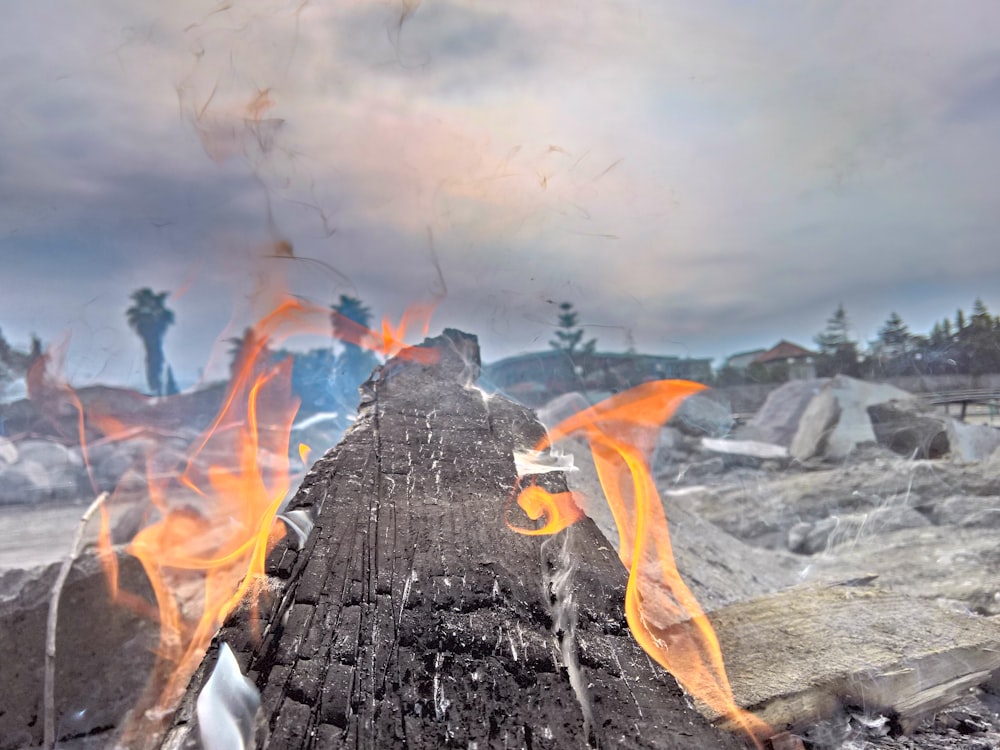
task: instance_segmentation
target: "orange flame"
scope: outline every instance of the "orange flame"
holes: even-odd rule
[[[155,521],[138,532],[126,549],[142,563],[156,600],[155,608],[143,597],[120,587],[109,506],[119,499],[118,490],[100,508],[98,554],[114,600],[160,622],[157,661],[145,694],[141,697],[123,736],[130,742],[154,729],[148,722],[162,720],[176,703],[219,626],[236,607],[246,601],[255,617],[258,596],[265,588],[264,566],[266,555],[285,534],[285,526],[274,521],[291,484],[289,450],[292,426],[299,404],[291,389],[292,359],[274,363],[269,345],[295,334],[331,334],[331,309],[283,296],[247,335],[219,413],[205,432],[195,441],[179,471],[165,476],[154,455],[147,455],[146,482],[150,505],[146,515]],[[68,441],[76,437],[96,494],[89,458],[89,435],[101,434],[100,442],[112,442],[136,436],[148,427],[129,414],[111,413],[110,406],[94,400],[85,407],[77,393],[59,374],[66,343],[36,355],[27,375],[28,395],[49,427]],[[333,314],[336,325],[334,335],[380,354],[430,363],[439,353],[435,350],[408,348],[403,339],[417,326],[426,334],[434,303],[408,308],[397,327],[385,320],[380,333]],[[305,464],[310,447],[298,445],[298,455]]]
[[[154,705],[159,716],[175,705],[212,638],[230,612],[246,601],[255,613],[256,601],[265,588],[264,564],[267,553],[285,534],[284,526],[274,520],[290,488],[289,438],[299,403],[291,391],[291,359],[273,363],[269,344],[298,333],[330,333],[331,309],[286,296],[250,330],[220,410],[212,423],[195,442],[178,477],[157,481],[148,456],[147,479],[150,500],[159,520],[139,531],[126,549],[142,563],[155,595],[160,629],[157,665],[148,690],[135,713],[141,723],[146,709]],[[381,335],[357,324],[335,331],[340,338],[383,354],[426,360],[425,349],[404,349],[403,337],[416,320],[422,322],[426,332],[432,306],[420,306],[406,312],[398,329],[386,324]],[[120,602],[143,610],[142,599],[119,588],[108,513],[103,508],[99,547],[113,593]],[[129,426],[111,416],[94,414],[92,422],[112,434],[127,434]],[[309,447],[301,444],[297,451],[305,463]]]
[[[177,701],[219,625],[248,596],[253,602],[264,587],[264,560],[268,551],[284,532],[272,522],[290,487],[288,448],[292,423],[299,405],[291,390],[291,361],[270,364],[265,357],[265,341],[305,311],[300,303],[290,301],[255,326],[260,344],[253,353],[243,358],[216,420],[197,442],[181,475],[174,481],[157,481],[149,471],[149,499],[161,518],[139,531],[126,549],[142,563],[156,598],[160,624],[158,663],[150,689],[157,693],[156,706],[166,709]],[[105,516],[102,520],[101,544],[106,549],[111,544]]]
[[[424,337],[428,334],[430,319],[436,306],[436,302],[413,304],[405,310],[398,326],[394,326],[388,317],[383,319],[381,331],[376,332],[335,311],[327,311],[334,325],[335,335],[341,340],[370,350],[387,358],[396,357],[413,360],[423,364],[431,364],[439,357],[439,352],[433,348],[421,349],[409,347],[405,342],[408,332],[418,327]]]
[[[683,688],[745,731],[760,749],[760,738],[767,736],[771,729],[760,719],[739,707],[733,698],[716,633],[677,570],[673,557],[666,517],[648,465],[648,446],[654,445],[659,430],[685,398],[706,388],[699,383],[675,380],[646,383],[582,411],[561,422],[535,448],[542,452],[558,440],[578,434],[588,440],[600,481],[617,526],[620,539],[619,557],[629,572],[625,603],[626,615],[632,633],[643,649],[676,678]],[[553,494],[534,484],[519,491],[516,502],[530,519],[546,518],[540,529],[510,527],[523,534],[554,534],[583,517],[571,493]]]

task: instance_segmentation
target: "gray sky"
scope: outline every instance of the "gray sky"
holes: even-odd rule
[[[486,360],[548,346],[559,301],[571,300],[603,350],[622,350],[630,330],[640,351],[716,357],[789,339],[808,346],[838,303],[843,301],[861,340],[870,339],[893,309],[918,333],[979,296],[1000,312],[1000,179],[1000,4],[990,0],[944,3],[913,0],[799,2],[579,2],[548,0],[311,3],[112,0],[7,0],[0,11],[0,263],[0,328],[20,346],[33,331],[49,342],[70,331],[68,370],[73,379],[142,383],[142,348],[123,320],[129,293],[140,286],[179,292],[168,301],[178,320],[167,334],[166,353],[182,381],[192,381],[209,360],[214,340],[242,329],[257,274],[286,274],[292,291],[327,305],[343,293],[361,296],[377,315],[399,316],[408,303],[428,299],[436,287],[435,255],[449,289],[431,327],[458,326],[479,334]],[[259,260],[278,237],[292,241],[296,255],[323,262]]]

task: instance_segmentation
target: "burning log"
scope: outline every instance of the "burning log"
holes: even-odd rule
[[[315,525],[301,549],[287,538],[271,554],[266,568],[275,591],[256,633],[249,608],[239,608],[219,631],[208,656],[194,676],[161,748],[186,748],[196,733],[195,705],[221,644],[226,642],[262,693],[256,733],[257,747],[567,747],[616,745],[639,748],[744,747],[746,740],[712,727],[692,706],[672,678],[649,659],[630,634],[625,619],[626,570],[589,518],[549,538],[516,534],[504,524],[517,477],[512,451],[533,447],[545,433],[529,411],[472,387],[480,365],[475,337],[448,330],[422,346],[440,354],[435,365],[426,357],[391,360],[364,386],[359,418],[342,443],[312,468],[290,507],[314,514]],[[545,487],[555,493],[567,489],[561,474],[547,474]]]

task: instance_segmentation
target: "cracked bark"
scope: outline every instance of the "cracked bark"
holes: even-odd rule
[[[543,430],[529,411],[499,397],[488,398],[470,384],[479,374],[479,352],[475,338],[453,330],[424,343],[442,352],[436,366],[392,359],[364,386],[358,420],[340,444],[312,467],[291,506],[316,510],[318,523],[301,551],[282,541],[267,561],[276,594],[263,608],[263,637],[254,637],[245,611],[230,616],[193,681],[161,747],[196,747],[194,701],[215,659],[217,643],[227,641],[263,694],[257,738],[260,748],[529,748],[586,747],[667,748],[742,748],[746,742],[711,726],[692,706],[671,677],[647,658],[628,631],[623,610],[626,573],[610,547],[589,519],[549,539],[519,535],[506,527],[503,515],[516,479],[512,450],[532,446]],[[557,490],[562,475],[546,475]]]

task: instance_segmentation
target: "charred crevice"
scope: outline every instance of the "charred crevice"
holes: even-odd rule
[[[504,522],[517,483],[512,451],[533,447],[545,431],[526,409],[468,386],[479,369],[475,338],[453,331],[427,343],[441,354],[434,365],[401,359],[382,369],[365,388],[359,417],[341,444],[315,464],[291,506],[314,509],[318,520],[303,550],[284,540],[269,557],[267,569],[276,590],[262,605],[263,638],[252,636],[246,611],[232,615],[215,640],[229,643],[262,692],[259,748],[373,748],[510,747],[741,748],[748,743],[709,725],[689,704],[674,681],[648,659],[629,634],[623,612],[626,571],[588,519],[553,540],[516,534]],[[194,700],[214,659],[214,648],[192,683],[163,747],[185,748],[194,738]],[[565,490],[564,478],[553,474],[543,480]]]

